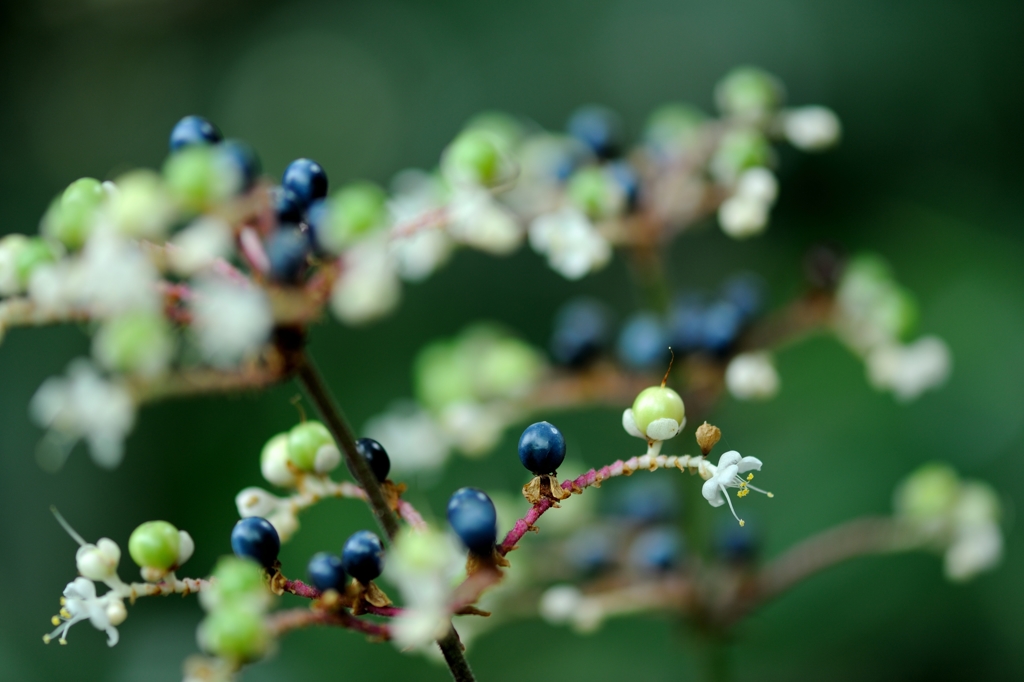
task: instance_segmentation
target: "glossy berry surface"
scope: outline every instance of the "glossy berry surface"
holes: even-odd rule
[[[293,191],[283,187],[275,187],[272,191],[272,200],[275,214],[278,224],[297,224],[303,221],[304,214],[304,205]]]
[[[564,437],[560,431],[550,423],[545,421],[533,424],[525,429],[520,438],[518,445],[519,458],[524,466],[534,474],[553,474],[565,459],[566,445]]]
[[[296,225],[282,225],[271,235],[266,244],[265,249],[269,264],[268,276],[275,282],[293,284],[299,282],[306,268],[310,251],[309,240]]]
[[[332,589],[340,592],[344,590],[346,577],[341,558],[327,552],[319,552],[310,559],[307,568],[307,574],[312,584],[321,592]]]
[[[288,457],[291,462],[302,471],[314,471],[317,453],[321,447],[335,444],[333,437],[325,425],[318,421],[312,420],[298,424],[288,432]]]
[[[697,296],[683,296],[673,304],[670,315],[669,324],[669,337],[673,351],[685,353],[700,350],[703,346],[704,338],[705,305]]]
[[[266,568],[271,567],[277,559],[280,548],[280,538],[274,526],[264,518],[258,517],[247,517],[238,521],[232,530],[231,537],[231,545],[234,555],[245,558],[250,558]]]
[[[382,483],[386,480],[390,471],[390,459],[384,447],[376,440],[369,438],[361,438],[356,441],[357,449],[367,462],[378,481]],[[350,466],[349,470],[353,477],[357,476]]]
[[[635,369],[648,369],[666,364],[669,357],[669,339],[665,327],[658,316],[650,313],[639,313],[628,320],[620,333],[617,345],[618,358],[627,366]]]
[[[313,200],[327,196],[328,180],[326,173],[320,164],[310,159],[300,158],[290,163],[284,172],[282,178],[282,186],[293,192],[302,206],[308,206]]]
[[[671,419],[681,424],[685,416],[685,409],[683,401],[677,392],[670,388],[662,386],[652,386],[640,392],[634,402],[632,408],[634,421],[637,427],[642,433],[646,433],[649,425],[653,422],[660,419]]]
[[[464,487],[452,493],[447,508],[447,518],[453,530],[467,548],[475,554],[488,556],[492,553],[497,537],[497,515],[493,502],[484,492],[476,488]]]
[[[610,316],[603,304],[593,299],[577,299],[566,304],[556,314],[550,348],[553,358],[560,364],[572,367],[581,367],[593,360],[606,348],[610,334]]]
[[[584,144],[599,158],[611,158],[618,155],[622,145],[621,134],[621,123],[618,116],[612,111],[604,107],[596,106],[587,106],[579,109],[571,116],[567,127],[570,134]]]
[[[722,285],[722,299],[736,306],[742,314],[745,320],[749,320],[760,312],[763,304],[765,284],[761,278],[751,273],[744,273],[733,276]]]
[[[168,522],[164,521],[149,521],[138,526],[132,533],[129,539],[129,553],[135,563],[141,567],[151,567],[163,570],[170,569],[177,563],[180,545],[180,535],[178,529]]]
[[[347,539],[343,547],[341,560],[344,571],[364,585],[379,577],[383,570],[383,546],[378,536],[366,529],[355,533]]]
[[[649,524],[670,522],[676,517],[678,510],[678,503],[676,489],[672,482],[664,478],[651,477],[647,479],[630,479],[622,488],[616,500],[615,508],[620,516],[637,524]]]
[[[200,116],[190,115],[179,120],[172,130],[169,141],[169,148],[172,153],[186,146],[198,144],[214,144],[222,140],[222,135],[215,125],[208,120]]]
[[[704,314],[703,327],[703,348],[712,353],[719,353],[724,351],[734,343],[742,329],[744,318],[743,313],[738,306],[728,301],[718,301],[707,308]]]

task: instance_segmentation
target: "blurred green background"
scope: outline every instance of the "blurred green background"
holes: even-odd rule
[[[381,181],[408,165],[430,166],[465,119],[483,108],[504,108],[558,129],[575,106],[595,100],[620,110],[634,135],[655,104],[683,98],[710,109],[713,83],[734,64],[755,63],[781,76],[794,104],[826,103],[844,120],[842,147],[819,157],[784,156],[781,200],[765,237],[734,243],[712,228],[678,241],[670,257],[674,285],[712,287],[736,269],[753,268],[768,277],[776,304],[799,291],[801,253],[822,238],[882,252],[922,302],[922,331],[942,335],[955,352],[954,376],[946,387],[907,407],[869,389],[860,363],[828,337],[810,340],[780,354],[783,393],[765,406],[724,402],[715,417],[732,447],[762,458],[775,501],[747,500],[764,533],[769,556],[814,531],[860,514],[888,512],[892,487],[913,466],[935,457],[995,484],[1009,501],[1007,554],[1001,569],[960,587],[945,583],[938,557],[917,555],[859,560],[813,578],[739,627],[732,651],[738,680],[1024,679],[1023,533],[1011,510],[1024,469],[1024,243],[1020,162],[1024,3],[911,1],[521,0],[515,3],[312,2],[161,0],[30,0],[0,7],[0,233],[33,230],[50,197],[78,176],[112,177],[128,167],[161,163],[170,126],[185,113],[205,113],[228,134],[251,141],[274,176],[298,155],[320,159],[335,183],[360,176]],[[132,608],[114,650],[88,625],[74,627],[68,647],[41,644],[62,588],[74,575],[74,545],[47,512],[53,502],[89,540],[108,535],[124,546],[133,526],[149,518],[166,518],[196,537],[190,573],[205,572],[227,548],[237,490],[260,482],[257,454],[265,438],[295,422],[291,385],[258,396],[213,398],[146,407],[118,471],[100,471],[80,448],[56,476],[39,470],[32,454],[41,432],[28,421],[26,404],[42,381],[88,350],[87,336],[76,328],[13,331],[0,345],[0,680],[178,680],[202,612],[193,599],[146,599]],[[314,330],[313,350],[354,424],[411,394],[409,361],[420,346],[480,318],[501,320],[544,345],[555,306],[574,293],[596,293],[625,315],[636,302],[622,261],[579,284],[566,283],[528,251],[503,261],[468,251],[427,283],[411,287],[397,316],[356,331],[331,322]],[[568,680],[695,679],[698,659],[685,630],[664,617],[615,620],[588,638],[532,620],[510,625],[477,640],[469,654],[481,680],[516,680],[547,673],[558,659]],[[288,635],[276,659],[252,669],[245,680],[446,679],[446,669],[341,631],[309,631]],[[510,432],[494,455],[482,461],[453,460],[441,479],[414,483],[414,501],[437,512],[453,488],[467,484],[514,493],[524,480]],[[373,523],[360,504],[336,502],[311,510],[281,560],[295,574],[314,550],[338,548],[350,531]],[[634,452],[614,409],[559,417],[575,457],[595,466]]]

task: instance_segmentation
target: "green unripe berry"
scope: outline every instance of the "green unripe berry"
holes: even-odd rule
[[[200,644],[208,652],[219,657],[241,662],[258,659],[265,653],[269,642],[269,635],[263,618],[246,608],[235,605],[219,607],[208,615],[200,626],[199,635]]]
[[[649,425],[658,419],[669,418],[681,424],[685,416],[685,409],[683,401],[677,392],[670,388],[663,386],[652,386],[640,392],[636,398],[632,407],[634,421],[641,432],[646,433]]]
[[[54,262],[56,258],[53,247],[42,238],[28,238],[18,245],[14,260],[16,278],[22,287],[27,286],[32,273],[41,264]]]
[[[507,113],[499,111],[487,111],[476,115],[466,124],[465,130],[480,131],[488,134],[500,153],[506,154],[512,151],[522,141],[524,134],[524,128],[521,122],[515,117]]]
[[[329,217],[319,237],[325,247],[334,252],[339,252],[361,236],[383,225],[387,219],[386,195],[380,187],[370,182],[356,182],[346,186],[329,198]]]
[[[218,561],[212,573],[216,593],[222,603],[234,600],[244,600],[248,597],[265,591],[263,580],[262,570],[256,562],[248,559],[232,556],[225,556]]]
[[[334,445],[334,440],[327,428],[320,421],[307,421],[292,428],[288,435],[288,458],[296,467],[304,471],[314,471],[317,451],[325,445]]]
[[[921,521],[932,520],[943,516],[952,510],[957,501],[960,490],[960,480],[955,470],[947,464],[936,462],[923,465],[909,475],[896,491],[895,504],[898,513],[905,517]]]
[[[776,77],[763,70],[752,67],[738,67],[728,74],[717,84],[715,93],[717,104],[724,113],[745,116],[757,116],[765,114],[777,108],[783,101],[783,86]]]
[[[728,181],[732,181],[745,169],[770,165],[772,154],[771,146],[763,134],[753,129],[737,129],[729,132],[723,136],[711,162],[712,171],[718,178]]]
[[[148,239],[160,239],[165,236],[174,218],[174,206],[159,174],[149,170],[135,170],[117,179],[116,184],[118,191],[115,200],[111,202],[110,215],[113,223],[121,233],[133,237]]]
[[[99,333],[93,339],[93,353],[107,369],[124,372],[136,372],[146,375],[154,375],[164,369],[173,351],[169,325],[161,314],[151,312],[135,312],[113,318],[104,323]]]
[[[567,190],[570,200],[581,210],[592,219],[598,220],[610,217],[621,208],[623,199],[621,190],[602,168],[596,167],[585,167],[575,172],[570,179]]]
[[[443,165],[446,174],[453,182],[467,182],[484,185],[490,185],[498,179],[501,163],[501,154],[493,135],[483,129],[471,129],[463,132],[451,143],[445,153]]]
[[[86,241],[92,229],[97,211],[106,196],[101,182],[93,178],[82,178],[70,184],[61,196],[52,202],[43,220],[42,227],[44,234],[60,242],[71,249],[80,248]]]
[[[149,521],[138,526],[131,534],[128,545],[130,555],[137,565],[144,568],[148,567],[164,570],[170,569],[176,565],[178,560],[180,544],[179,530],[167,521]]]
[[[62,207],[66,209],[87,208],[95,208],[104,200],[104,192],[101,181],[93,178],[85,177],[72,182],[65,190],[61,198]]]
[[[517,339],[507,338],[494,338],[481,352],[477,360],[476,383],[476,393],[482,398],[495,397],[500,398],[513,397],[528,389],[539,376],[542,366],[540,355],[530,346]]]
[[[414,380],[416,396],[421,403],[431,409],[440,410],[454,403],[472,400],[474,396],[474,381],[470,364],[466,362],[458,343],[450,341],[437,341],[420,350],[414,364]]]
[[[213,146],[193,145],[172,154],[165,163],[163,171],[168,190],[174,199],[186,209],[198,212],[208,207],[224,196],[216,150]]]
[[[680,103],[671,103],[663,106],[654,111],[648,120],[644,135],[648,143],[661,148],[667,147],[684,146],[696,139],[697,132],[707,119],[705,114],[691,105]]]

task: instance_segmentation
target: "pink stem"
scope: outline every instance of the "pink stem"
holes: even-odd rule
[[[398,505],[398,510],[400,517],[408,523],[412,527],[417,530],[422,531],[427,529],[427,525],[425,521],[418,511],[414,508],[412,504],[404,500],[399,500]]]
[[[297,596],[314,600],[318,599],[323,595],[318,589],[299,580],[286,580],[283,589],[288,592]],[[363,609],[366,613],[384,617],[395,617],[399,615],[403,612],[402,608],[393,606],[381,607],[374,606],[370,604],[364,604]]]
[[[534,524],[553,504],[551,500],[545,499],[533,505],[533,506],[523,519],[518,520],[498,548],[500,553],[504,555],[511,551],[526,532],[532,529]],[[564,481],[560,486],[567,491],[581,491],[586,488],[600,484],[600,482],[609,478],[622,475],[624,464],[623,460],[618,460],[600,469],[592,469],[575,479]]]
[[[268,618],[268,625],[275,635],[279,635],[291,630],[320,625],[341,627],[363,633],[369,636],[382,639],[390,639],[390,629],[388,625],[359,619],[344,611],[335,612],[317,611],[306,609],[291,609],[273,613]]]
[[[258,234],[252,227],[244,227],[239,234],[239,244],[240,250],[250,267],[257,271],[264,274],[269,271],[270,263],[262,243]]]

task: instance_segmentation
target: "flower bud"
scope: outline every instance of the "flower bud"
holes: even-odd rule
[[[121,599],[110,599],[105,609],[105,613],[111,625],[115,627],[123,623],[127,616],[127,611]]]
[[[105,582],[117,576],[117,569],[121,554],[119,547],[115,542],[107,538],[102,538],[95,544],[86,544],[81,546],[76,553],[76,567],[81,575],[93,581]]]
[[[820,151],[835,145],[841,136],[841,124],[836,114],[830,109],[820,106],[806,106],[786,112],[783,118],[783,130],[786,137],[795,147],[804,151]]]
[[[181,530],[179,532],[179,547],[178,556],[175,567],[180,567],[190,559],[194,552],[195,546],[194,540],[188,532]]]
[[[719,441],[721,437],[721,430],[716,426],[712,425],[705,421],[702,425],[697,428],[696,433],[696,439],[703,455],[706,456]]]
[[[220,607],[213,612],[200,624],[197,634],[199,645],[208,652],[222,658],[241,662],[255,660],[265,654],[270,642],[270,635],[262,618],[254,616],[251,610],[235,605]]]
[[[319,474],[324,474],[328,473],[337,467],[340,463],[341,459],[341,455],[340,451],[335,444],[331,443],[322,446],[317,449],[314,461],[314,471]]]
[[[287,438],[288,456],[290,462],[302,471],[311,472],[315,470],[315,461],[318,450],[325,445],[335,445],[333,438],[327,428],[319,421],[308,421],[295,426],[288,434]]]
[[[211,610],[233,603],[253,605],[261,609],[269,597],[269,592],[264,585],[262,571],[254,561],[233,556],[225,556],[218,560],[212,573],[210,587],[200,592],[200,600],[204,608]]]
[[[288,466],[288,434],[282,433],[274,436],[265,445],[261,453],[260,462],[261,472],[264,478],[272,484],[283,487],[293,487],[296,482],[294,475]]]
[[[237,494],[235,500],[237,510],[241,519],[254,516],[266,518],[277,510],[282,500],[268,492],[258,487],[247,487]]]

